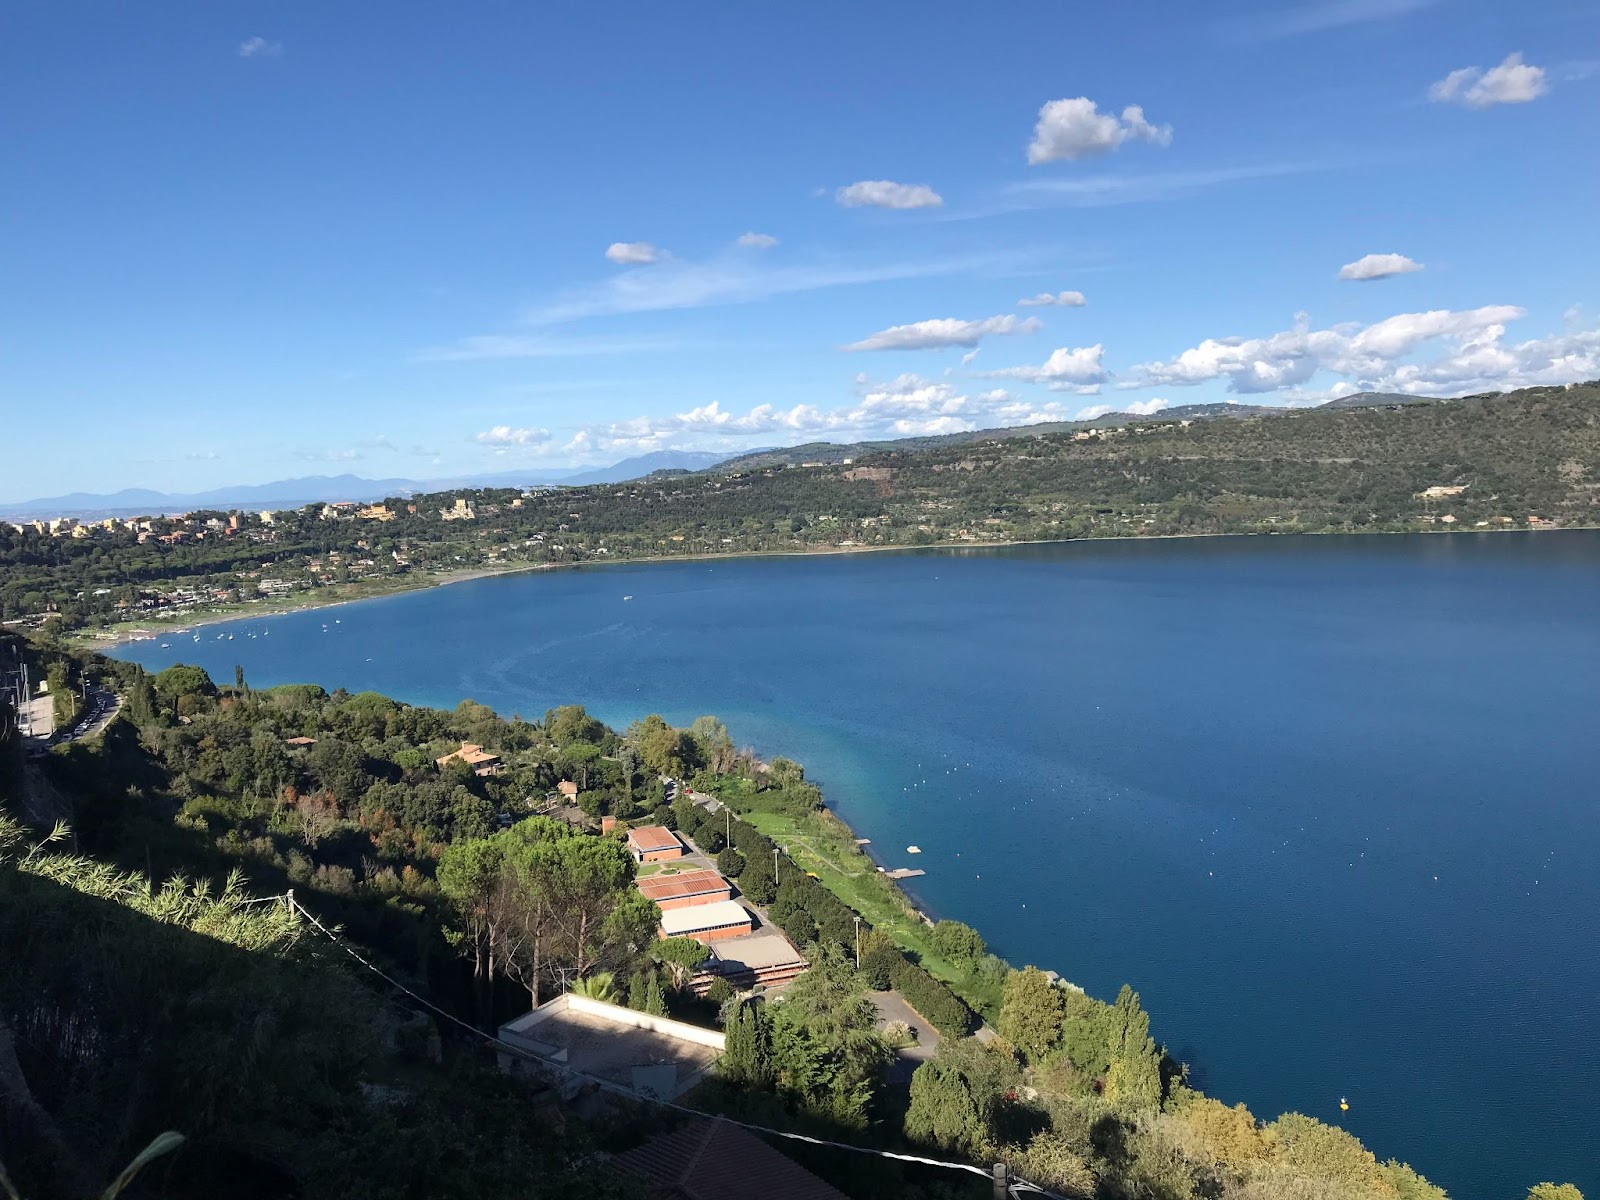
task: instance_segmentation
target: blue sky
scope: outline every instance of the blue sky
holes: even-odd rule
[[[413,477],[604,461],[663,447],[715,449],[944,431],[1213,400],[1308,403],[1370,387],[1441,395],[1600,376],[1599,9],[1589,0],[1324,0],[1126,5],[815,4],[784,6],[326,4],[10,5],[0,55],[0,416],[25,453],[6,456],[0,499],[138,485],[180,490],[322,472]]]

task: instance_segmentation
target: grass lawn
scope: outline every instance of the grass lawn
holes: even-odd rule
[[[928,945],[928,924],[916,914],[900,888],[885,876],[855,842],[854,832],[826,809],[799,819],[783,814],[756,810],[743,813],[741,818],[778,844],[799,867],[815,875],[824,886],[874,927],[889,934],[903,950],[912,951],[927,971],[945,982],[975,1010],[992,1019],[999,1009],[1000,987],[982,985],[940,957]]]

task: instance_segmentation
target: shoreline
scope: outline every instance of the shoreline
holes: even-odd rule
[[[546,571],[563,571],[682,562],[707,562],[750,559],[836,557],[868,553],[1006,549],[1029,546],[1073,545],[1101,542],[1129,543],[1207,539],[1344,536],[1349,537],[1539,534],[1577,531],[1594,532],[1599,526],[1564,526],[1556,528],[1513,528],[1287,532],[1186,533],[1125,536],[1027,539],[981,542],[936,542],[923,545],[833,546],[817,549],[713,552],[702,554],[652,555],[604,561],[526,564],[499,568],[473,568],[422,577],[420,582],[375,590],[371,594],[322,600],[307,592],[305,603],[262,602],[262,608],[251,609],[246,601],[231,611],[201,611],[188,618],[158,619],[124,630],[121,625],[73,631],[66,640],[85,649],[106,650],[159,636],[252,617],[269,618],[366,602],[484,579]]]

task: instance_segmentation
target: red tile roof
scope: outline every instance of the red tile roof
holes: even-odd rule
[[[729,882],[715,871],[708,869],[699,869],[668,875],[656,875],[635,880],[635,887],[649,900],[658,901],[722,892],[730,890]]]
[[[677,1200],[846,1200],[841,1192],[797,1165],[754,1135],[725,1121],[691,1121],[678,1129],[612,1159],[613,1166],[646,1181],[652,1195]]]
[[[648,826],[634,829],[629,832],[627,841],[639,851],[646,852],[679,847],[680,843],[672,831],[660,826]]]

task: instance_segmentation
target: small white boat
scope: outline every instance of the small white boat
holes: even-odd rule
[[[631,595],[625,595],[623,598],[624,601],[631,601],[634,597]]]
[[[906,848],[906,852],[910,854],[919,854],[922,852],[920,847],[915,845],[911,845]]]

